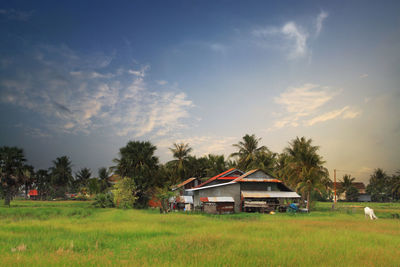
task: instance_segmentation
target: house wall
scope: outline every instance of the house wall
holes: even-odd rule
[[[284,191],[279,188],[277,183],[259,182],[242,182],[240,183],[241,187],[241,190],[250,191],[268,191],[268,187],[272,188],[271,189],[271,191]]]
[[[235,212],[240,212],[241,199],[240,192],[240,186],[239,182],[238,183],[228,185],[210,188],[194,191],[194,206],[196,207],[201,205],[200,198],[201,197],[231,197],[235,200],[235,204],[234,208]]]

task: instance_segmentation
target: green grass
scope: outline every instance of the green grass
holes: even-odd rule
[[[211,215],[178,213],[160,214],[155,210],[135,210],[97,209],[91,208],[90,202],[56,202],[14,201],[11,208],[0,206],[0,266],[7,266],[112,266],[130,265],[138,266],[323,266],[397,266],[400,261],[400,219],[390,219],[390,213],[400,213],[400,204],[388,204],[368,203],[367,206],[374,208],[379,220],[373,221],[365,219],[362,210],[365,204],[355,203],[339,203],[337,211],[330,211],[331,203],[317,203],[316,211],[309,214],[287,214],[265,215],[255,214]]]

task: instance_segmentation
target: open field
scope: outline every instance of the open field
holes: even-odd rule
[[[368,203],[367,205],[375,209],[376,215],[381,219],[374,221],[366,220],[361,210],[365,203],[338,203],[339,210],[335,212],[330,211],[331,203],[317,203],[317,211],[310,214],[278,214],[274,215],[242,214],[216,216],[197,214],[172,213],[164,215],[152,210],[143,210],[92,209],[89,202],[52,202],[14,201],[11,208],[0,207],[0,258],[1,266],[46,266],[107,265],[204,266],[359,266],[399,266],[400,258],[400,220],[391,218],[391,213],[400,213],[400,204],[386,204]]]

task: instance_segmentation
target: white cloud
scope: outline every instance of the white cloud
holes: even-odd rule
[[[266,131],[274,130],[289,126],[293,127],[297,127],[300,125],[311,126],[317,123],[339,118],[346,119],[352,119],[360,116],[361,111],[353,107],[348,106],[335,110],[322,113],[322,109],[325,109],[326,104],[341,92],[341,90],[333,90],[329,88],[314,84],[304,84],[303,86],[297,87],[290,87],[278,97],[275,98],[275,102],[280,105],[284,109],[283,113],[274,115],[278,118],[273,122],[273,126]]]
[[[43,121],[49,128],[70,133],[89,133],[100,128],[104,128],[113,133],[123,136],[130,135],[139,137],[148,134],[162,135],[183,127],[182,119],[189,117],[189,109],[194,105],[179,88],[175,88],[171,91],[158,92],[150,89],[145,82],[146,72],[151,68],[147,65],[137,69],[109,68],[107,73],[96,70],[103,65],[104,60],[96,60],[95,64],[89,61],[96,56],[87,57],[73,51],[65,46],[58,48],[45,46],[36,49],[30,59],[25,56],[17,59],[14,70],[7,69],[15,75],[4,76],[0,74],[0,101],[26,109],[44,115]],[[25,66],[33,64],[34,68]],[[105,55],[100,58],[110,58]],[[42,54],[38,58],[36,54]]]
[[[304,31],[297,25],[293,22],[288,22],[282,27],[281,31],[288,39],[292,40],[293,44],[290,46],[292,46],[292,50],[289,55],[289,57],[293,58],[306,55],[307,49],[307,42],[308,34]]]
[[[336,95],[338,94],[338,91],[333,91],[326,87],[322,87],[316,84],[309,84],[311,83],[298,87],[292,87],[288,88],[285,92],[281,93],[280,96],[275,98],[275,102],[282,105],[287,111],[287,112],[296,114],[298,117],[307,116],[320,107],[332,99]]]
[[[328,17],[328,13],[327,13],[323,11],[322,10],[318,16],[317,16],[315,24],[316,30],[316,35],[318,36],[320,33],[322,29],[323,25],[323,21]]]
[[[352,119],[358,117],[361,113],[361,112],[351,108],[348,106],[346,106],[341,109],[334,110],[315,117],[306,122],[307,126],[311,126],[317,123],[323,122],[337,118],[350,119]]]
[[[217,43],[213,43],[209,45],[210,49],[215,52],[218,52],[224,54],[226,53],[227,47],[224,45]]]
[[[360,78],[367,78],[368,76],[368,74],[364,74],[366,73],[362,74],[361,73]]]

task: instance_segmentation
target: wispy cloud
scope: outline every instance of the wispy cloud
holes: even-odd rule
[[[330,120],[332,120],[336,118],[351,119],[358,117],[361,113],[361,112],[354,109],[355,108],[352,109],[348,106],[346,106],[341,109],[334,110],[315,117],[306,122],[307,126],[311,126],[317,123],[324,122]]]
[[[0,15],[5,17],[10,20],[24,21],[28,21],[32,16],[34,12],[34,10],[26,11],[11,9],[0,9]]]
[[[310,48],[309,32],[313,32],[315,30],[304,27],[293,21],[287,21],[281,26],[270,26],[260,27],[253,29],[251,33],[255,39],[256,44],[263,47],[281,49],[287,53],[287,58],[292,59],[301,58],[305,56],[309,53]],[[317,37],[322,30],[324,21],[328,16],[327,12],[322,11],[318,15],[315,20],[315,27],[316,35]]]
[[[293,22],[288,22],[283,26],[281,31],[286,37],[287,38],[292,41],[292,47],[291,52],[288,56],[294,58],[296,57],[303,56],[306,54],[307,50],[307,42],[308,34],[304,31],[297,25]]]
[[[12,66],[7,66],[7,71],[13,75],[0,75],[0,101],[21,107],[43,115],[48,128],[69,133],[89,133],[102,128],[121,136],[131,135],[138,137],[148,134],[162,135],[183,127],[182,119],[189,117],[189,110],[193,105],[192,101],[187,98],[186,94],[178,89],[164,89],[161,93],[148,87],[146,80],[150,65],[134,66],[132,68],[108,67],[113,57],[99,52],[94,55],[83,55],[75,52],[65,46],[56,47],[52,46],[42,46],[31,52],[30,57],[16,58]]]
[[[323,24],[324,20],[328,17],[328,13],[327,13],[323,11],[321,11],[317,17],[315,23],[316,31],[316,35],[318,36],[322,30],[323,26]]]
[[[271,127],[267,130],[274,130],[289,126],[296,127],[302,125],[307,126],[311,126],[317,123],[339,118],[346,119],[352,119],[358,117],[362,112],[353,107],[347,106],[331,111],[323,112],[322,109],[325,109],[326,104],[332,100],[336,96],[340,94],[342,90],[334,90],[328,87],[314,84],[305,84],[302,86],[289,88],[275,98],[275,102],[281,106],[285,111],[277,115],[279,116],[274,122],[273,127]]]

